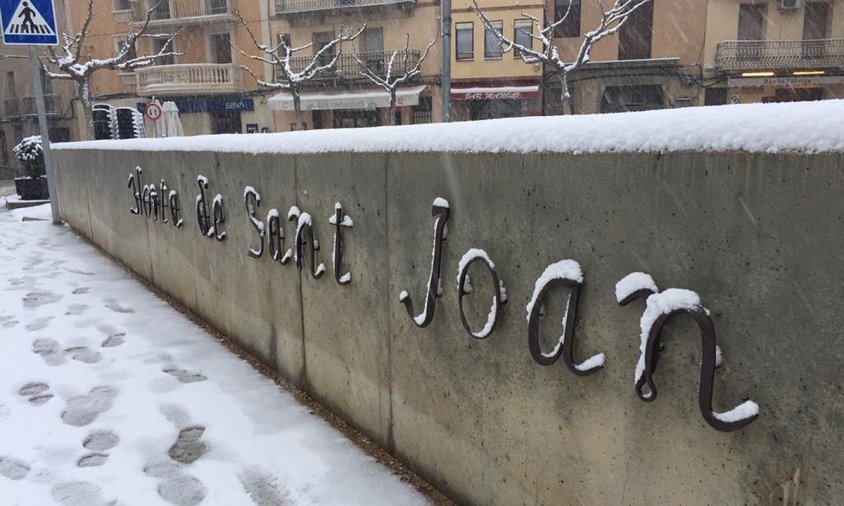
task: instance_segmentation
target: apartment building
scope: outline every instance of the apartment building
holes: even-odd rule
[[[35,100],[35,88],[32,77],[28,48],[23,46],[5,46],[0,39],[0,74],[3,80],[0,98],[2,105],[2,116],[0,116],[0,178],[7,179],[14,176],[20,166],[12,153],[12,148],[24,137],[38,134],[39,130]],[[50,136],[55,141],[66,141],[79,138],[76,126],[74,103],[75,87],[72,83],[44,80],[45,105]],[[65,12],[60,2],[56,2],[57,20],[60,29],[64,29],[66,22]]]
[[[185,134],[255,132],[272,128],[272,119],[265,106],[265,98],[258,94],[256,81],[240,67],[248,65],[258,76],[264,73],[264,66],[242,56],[236,49],[253,50],[254,46],[237,13],[241,15],[258,37],[266,37],[266,4],[257,0],[108,0],[95,0],[95,12],[85,46],[91,57],[107,57],[116,53],[130,31],[138,29],[145,19],[148,10],[153,9],[146,37],[132,50],[139,54],[153,54],[160,50],[168,35],[178,31],[173,47],[174,55],[160,59],[152,65],[130,72],[101,71],[93,75],[92,94],[96,103],[142,109],[152,98],[175,102],[179,109]],[[71,11],[71,24],[77,32],[87,16],[85,8]]]
[[[343,42],[322,57],[326,63],[339,54],[336,67],[320,73],[305,83],[301,95],[304,129],[364,127],[380,125],[426,123],[440,120],[442,107],[440,87],[441,57],[441,43],[438,39],[439,3],[434,0],[273,0],[271,30],[273,41],[279,41],[283,36],[294,47],[311,46],[293,54],[292,65],[295,71],[305,68],[320,49],[340,34],[355,32],[365,25],[365,30],[356,40]],[[400,74],[418,63],[426,48],[435,39],[436,43],[422,64],[420,76],[400,88],[397,94],[396,116],[391,123],[388,94],[360,73],[364,69],[355,57],[356,54],[376,75],[385,76],[393,59],[392,75]],[[275,131],[294,130],[296,122],[292,95],[282,90],[268,100],[275,113]]]
[[[706,26],[705,75],[713,84],[706,90],[706,104],[797,101],[802,100],[815,100],[844,97],[844,0],[811,1],[801,0],[760,0],[754,1],[710,0]]]

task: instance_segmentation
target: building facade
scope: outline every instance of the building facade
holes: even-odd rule
[[[339,54],[335,68],[318,74],[303,84],[301,95],[304,127],[308,129],[361,127],[395,124],[427,123],[440,120],[442,113],[440,83],[441,61],[441,43],[438,36],[439,3],[431,0],[274,0],[272,7],[271,33],[275,44],[284,36],[294,48],[304,48],[293,54],[291,65],[297,71],[305,68],[324,45],[342,33],[353,33],[365,26],[363,33],[355,40],[343,42],[322,57],[327,62]],[[363,68],[358,58],[372,71],[383,78],[389,69],[394,76],[414,67],[432,41],[437,41],[421,64],[421,75],[398,89],[395,116],[391,122],[388,93],[361,74]],[[275,115],[275,130],[282,131],[294,129],[296,122],[292,96],[289,92],[279,92],[269,100]]]
[[[710,0],[706,28],[706,43],[704,63],[705,76],[713,83],[707,88],[705,102],[711,104],[769,102],[830,99],[844,97],[844,1],[771,0],[753,1]]]

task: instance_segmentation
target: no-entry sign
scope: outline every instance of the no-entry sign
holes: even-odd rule
[[[153,121],[157,121],[162,115],[162,111],[161,107],[157,104],[153,102],[150,103],[145,106],[145,114],[149,119]]]

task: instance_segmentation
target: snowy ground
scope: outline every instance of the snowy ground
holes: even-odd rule
[[[425,498],[274,384],[85,243],[66,227],[55,227],[47,221],[21,221],[23,215],[49,219],[49,206],[13,211],[0,210],[0,434],[0,502],[4,505],[195,505],[324,505],[427,504]]]

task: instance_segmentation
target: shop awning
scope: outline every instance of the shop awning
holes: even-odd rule
[[[451,98],[456,101],[473,100],[515,100],[537,98],[539,97],[539,85],[533,85],[531,86],[510,86],[488,87],[473,87],[467,88],[453,87],[451,90]]]
[[[369,110],[390,107],[390,95],[384,91],[378,90],[367,90],[357,92],[327,93],[305,92],[300,95],[302,110]],[[426,86],[422,85],[414,87],[402,88],[397,91],[396,106],[414,106],[419,104],[419,96]],[[280,92],[267,100],[268,107],[273,110],[294,111],[293,96],[288,92]]]

